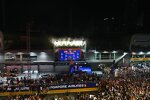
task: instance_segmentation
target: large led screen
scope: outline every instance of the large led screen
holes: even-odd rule
[[[88,65],[73,65],[75,66],[71,66],[70,71],[70,73],[81,71],[83,72],[87,72],[89,74],[93,73],[92,72],[91,67]]]
[[[81,54],[80,55],[81,51],[82,50],[78,50],[70,49],[72,50],[68,49],[70,50],[59,50],[59,53],[60,61],[67,61],[71,60],[76,61],[80,60],[81,56],[80,58]]]

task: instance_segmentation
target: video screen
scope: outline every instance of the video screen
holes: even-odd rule
[[[86,72],[89,74],[93,73],[92,72],[91,67],[86,65],[73,65],[75,66],[71,66],[70,71],[70,73],[79,72],[79,71]]]
[[[63,61],[70,61],[71,60],[76,61],[80,60],[81,56],[81,50],[67,49],[69,50],[59,50],[59,55],[60,59],[58,60]]]

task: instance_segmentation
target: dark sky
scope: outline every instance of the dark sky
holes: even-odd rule
[[[88,1],[88,0],[82,1],[84,0],[55,0],[51,1],[51,0],[47,1],[39,0],[1,0],[1,6],[0,27],[4,32],[4,34],[14,34],[21,35],[26,33],[26,25],[30,22],[32,31],[31,35],[43,36],[43,34],[47,35],[56,36],[60,36],[83,37],[87,38],[90,42],[89,41],[90,48],[105,49],[127,49],[129,44],[130,38],[135,33],[147,32],[143,27],[144,25],[148,26],[149,25],[147,21],[144,22],[144,18],[148,18],[150,14],[149,13],[148,8],[143,7],[144,3],[142,1],[144,0],[100,0],[96,2],[93,0]]]

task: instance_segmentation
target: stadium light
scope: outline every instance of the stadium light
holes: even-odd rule
[[[104,51],[103,53],[110,53],[108,51]]]
[[[6,54],[13,54],[11,52],[7,52]]]
[[[118,52],[114,50],[113,52],[112,50],[112,53],[116,53]]]
[[[97,53],[95,54],[99,53],[99,52],[95,50],[94,53]]]
[[[39,58],[43,60],[46,60],[47,58],[47,54],[45,52],[41,52]]]
[[[138,53],[141,55],[143,55],[145,53],[141,51],[141,52]]]
[[[34,52],[30,52],[30,56],[36,56],[38,55]]]
[[[150,54],[150,51],[146,53],[146,54]]]
[[[132,52],[132,55],[136,55],[136,53],[134,52]]]
[[[23,54],[23,52],[19,52],[16,54]]]
[[[123,54],[125,55],[129,53],[125,52]]]

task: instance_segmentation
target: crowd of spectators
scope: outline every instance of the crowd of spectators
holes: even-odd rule
[[[100,89],[99,92],[99,97],[102,99],[114,100],[115,97],[115,100],[149,100],[150,98],[150,79],[144,77],[138,78],[140,77],[133,77],[135,76],[131,77],[132,76],[124,78],[122,77],[113,78],[103,79],[101,80],[99,86],[100,84],[99,89]]]
[[[29,87],[29,90],[32,91],[40,91],[44,90],[47,86],[53,85],[64,84],[76,84],[81,83],[94,82],[98,82],[96,81],[100,80],[101,76],[99,76],[96,74],[88,74],[85,72],[78,72],[76,73],[70,74],[64,73],[53,75],[49,75],[49,74],[45,77],[44,77],[37,79],[32,79],[25,77],[21,77],[20,79],[18,78],[7,78],[6,84],[4,85],[0,85],[0,91],[6,92],[7,90],[8,92],[11,87],[11,90],[10,91],[20,91],[21,89],[21,87]]]
[[[99,90],[97,91],[97,95],[91,99],[90,99],[89,95],[80,95],[75,97],[71,97],[75,100],[150,100],[150,73],[140,70],[134,70],[131,68],[128,68],[124,69],[119,69],[118,75],[117,76],[113,75],[116,73],[110,73],[109,75],[105,76],[100,76],[96,74],[88,74],[85,72],[79,72],[71,74],[70,73],[66,73],[53,75],[49,75],[46,77],[45,77],[38,79],[29,79],[25,77],[7,80],[7,83],[9,83],[5,86],[1,85],[0,87],[0,91],[2,92],[8,91],[8,87],[14,87],[14,90],[11,91],[21,91],[19,90],[15,90],[16,87],[27,86],[31,87],[30,88],[30,91],[38,91],[38,93],[39,93],[45,89],[46,89],[46,87],[50,85],[65,84],[72,84],[81,83],[94,82],[99,84],[98,86]],[[58,98],[55,100],[64,100],[63,98],[59,99]],[[42,89],[41,87],[42,85]]]

